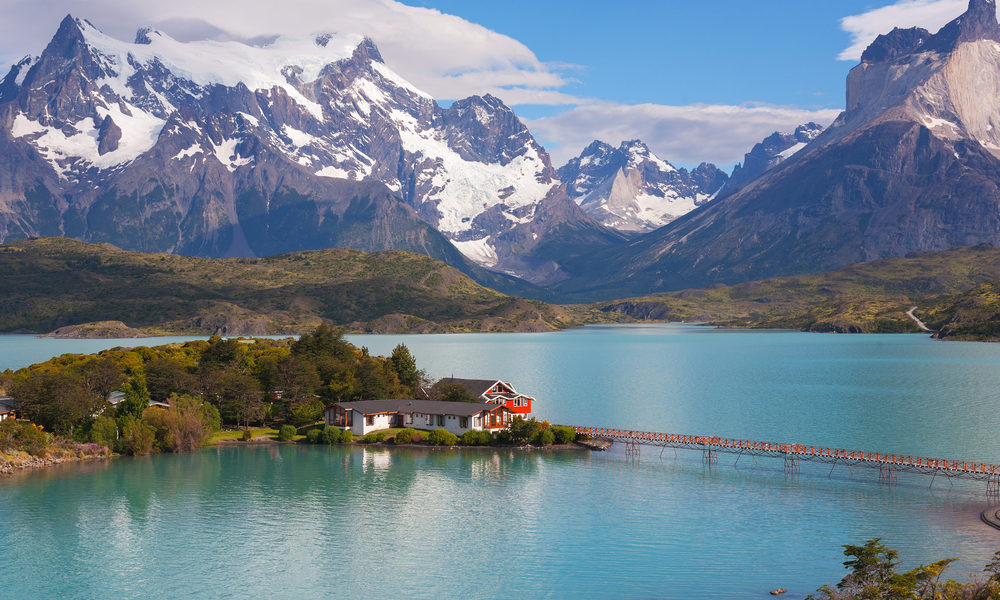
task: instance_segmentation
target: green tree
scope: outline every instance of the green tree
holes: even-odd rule
[[[512,419],[507,428],[498,433],[498,440],[504,443],[524,444],[535,441],[542,429],[541,424],[533,417],[529,419],[525,419],[521,416],[517,416]]]
[[[125,394],[124,398],[118,405],[116,409],[116,415],[119,419],[129,416],[139,418],[149,406],[150,400],[150,396],[145,379],[141,374],[133,377],[121,387]]]
[[[274,378],[274,392],[279,395],[282,408],[281,413],[283,417],[287,418],[299,407],[305,404],[310,404],[313,409],[316,403],[315,395],[322,383],[317,369],[315,365],[300,357],[289,355],[277,361],[275,365]],[[313,417],[313,421],[319,417]]]
[[[258,387],[256,379],[237,370],[230,370],[223,373],[219,379],[219,390],[221,411],[225,418],[229,419],[248,429],[250,422],[258,419],[264,414],[264,405],[261,392]]]
[[[327,359],[345,361],[352,357],[352,346],[343,337],[343,333],[324,323],[318,326],[314,331],[303,335],[291,345],[291,353],[295,356],[310,359],[314,364]]]
[[[194,394],[198,389],[198,382],[195,376],[184,363],[177,359],[166,357],[155,358],[145,365],[145,376],[148,390],[151,398],[156,401],[163,402],[172,394]]]
[[[450,383],[440,386],[436,391],[437,399],[441,401],[456,402],[478,402],[481,400],[471,393],[463,386],[457,383]]]
[[[951,581],[942,584],[941,578],[945,569],[957,559],[946,559],[923,565],[902,573],[896,571],[898,552],[881,543],[880,537],[868,540],[864,545],[845,545],[844,555],[849,558],[843,564],[850,571],[834,589],[829,586],[820,587],[820,600],[845,600],[849,599],[866,600],[942,600],[948,598],[984,598],[991,598],[988,588],[983,588],[987,595],[970,595],[966,593],[977,582],[964,586]],[[809,595],[810,600],[817,598]]]
[[[208,347],[203,351],[199,361],[199,366],[204,369],[222,368],[237,365],[243,357],[243,345],[237,339],[224,339],[218,336],[210,336]]]
[[[155,442],[155,430],[146,424],[140,419],[127,415],[122,419],[122,428],[121,445],[124,452],[130,455],[137,456],[149,454],[153,450]]]
[[[390,359],[393,371],[395,372],[401,385],[408,388],[411,397],[415,397],[417,393],[426,382],[427,378],[425,373],[417,368],[416,360],[406,345],[402,344],[398,344],[393,350]]]
[[[88,438],[92,442],[114,450],[116,446],[118,438],[118,426],[116,420],[106,415],[100,415],[91,426]]]
[[[11,394],[19,402],[23,415],[30,420],[56,433],[72,434],[76,428],[90,423],[98,412],[106,405],[105,400],[90,390],[82,376],[69,370],[29,373],[27,377],[13,384]]]
[[[407,393],[401,388],[398,378],[392,368],[390,361],[378,357],[362,356],[358,361],[355,372],[358,383],[354,391],[353,400],[369,400],[401,397]]]
[[[100,357],[83,364],[80,368],[80,372],[84,379],[88,388],[92,392],[101,398],[107,398],[111,392],[119,388],[125,380],[123,372],[110,357]]]

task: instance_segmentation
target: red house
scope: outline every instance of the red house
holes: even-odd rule
[[[510,383],[499,380],[465,379],[458,378],[443,378],[434,384],[428,391],[428,397],[437,399],[447,386],[458,385],[465,389],[468,393],[484,402],[506,406],[509,411],[516,415],[529,415],[532,411],[532,405],[534,398],[517,392]]]

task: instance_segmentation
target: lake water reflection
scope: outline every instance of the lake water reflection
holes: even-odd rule
[[[765,598],[768,590],[783,586],[796,598],[842,576],[840,545],[881,536],[909,565],[954,556],[953,577],[979,569],[1000,546],[1000,533],[978,521],[986,502],[982,485],[935,481],[901,475],[897,486],[880,485],[875,472],[804,464],[799,475],[786,475],[780,462],[722,459],[706,466],[699,452],[643,449],[638,461],[621,453],[412,450],[283,446],[211,449],[189,455],[115,460],[79,472],[71,467],[0,481],[0,560],[13,598],[231,598],[262,590],[276,597],[486,597]],[[404,341],[432,376],[501,377],[537,399],[538,416],[555,422],[741,437],[1000,462],[1000,345],[943,343],[912,335],[835,336],[789,332],[751,332],[668,326],[586,328],[556,333],[417,336],[349,336],[379,355]],[[0,337],[0,369],[11,360]]]

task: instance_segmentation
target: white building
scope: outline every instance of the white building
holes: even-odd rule
[[[410,427],[416,429],[444,429],[458,436],[469,430],[485,430],[489,431],[506,428],[511,421],[511,411],[504,405],[476,402],[451,402],[405,399],[388,399],[341,403],[329,406],[325,411],[325,425],[351,430],[354,435],[362,436],[370,432],[392,428]]]
[[[18,405],[13,398],[7,397],[0,397],[0,421],[10,418],[17,418]]]

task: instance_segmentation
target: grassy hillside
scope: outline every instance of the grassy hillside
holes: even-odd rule
[[[587,307],[563,307],[507,296],[479,285],[459,271],[426,256],[399,251],[368,253],[345,249],[300,252],[264,258],[209,259],[123,251],[107,244],[90,244],[63,238],[43,238],[0,245],[0,331],[48,332],[61,327],[115,320],[148,333],[205,333],[238,334],[292,333],[310,329],[323,320],[357,331],[542,331],[607,320],[607,316]]]
[[[958,296],[953,302],[942,307],[942,312],[948,316],[948,320],[941,327],[937,334],[938,338],[971,341],[1000,341],[1000,281],[994,281],[974,288]]]
[[[592,305],[599,309],[628,315],[634,318],[694,322],[708,322],[724,326],[790,328],[814,331],[863,332],[916,332],[920,330],[906,314],[911,307],[917,306],[915,313],[930,327],[963,339],[980,339],[1000,332],[1000,299],[996,295],[1000,278],[1000,249],[990,246],[975,246],[864,263],[822,274],[777,278],[734,285],[667,293]],[[965,329],[957,328],[956,319],[965,323]]]

